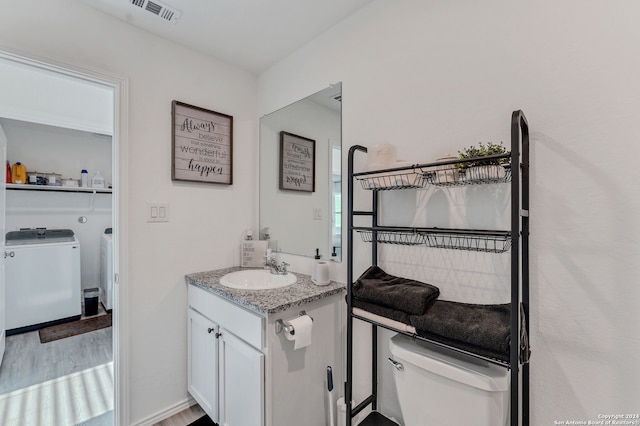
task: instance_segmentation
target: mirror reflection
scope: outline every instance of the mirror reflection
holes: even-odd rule
[[[269,239],[271,248],[279,252],[312,257],[318,252],[326,260],[341,261],[341,82],[321,91],[261,118],[260,123],[260,215],[259,222],[261,239]],[[313,162],[307,157],[298,159],[292,151],[300,152],[294,144],[300,142],[314,141]],[[292,182],[301,181],[309,183],[313,179],[313,185],[306,185],[304,190],[297,190],[290,185],[280,184],[288,178]],[[306,143],[304,153],[308,152]]]

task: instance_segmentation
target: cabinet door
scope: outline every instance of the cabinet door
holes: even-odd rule
[[[218,325],[192,309],[188,309],[188,391],[214,422],[218,422],[218,351],[219,341],[217,337],[219,330]]]
[[[264,426],[264,355],[259,351],[224,329],[221,329],[220,346],[220,371],[219,375],[220,385],[220,426]]]

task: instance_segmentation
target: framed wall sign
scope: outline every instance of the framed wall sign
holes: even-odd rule
[[[315,192],[315,140],[310,139],[299,136],[284,131],[280,131],[280,161],[279,188],[282,190],[291,190],[311,192]]]
[[[232,177],[233,117],[202,108],[190,105],[174,100],[172,104],[172,180],[214,183],[232,185]]]

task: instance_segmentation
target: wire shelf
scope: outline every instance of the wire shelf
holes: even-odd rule
[[[426,167],[416,166],[408,170],[396,171],[358,176],[354,176],[360,182],[363,189],[368,190],[422,189],[429,185],[442,186],[458,186],[482,184],[507,183],[511,181],[511,169],[509,164],[497,165],[485,165],[469,167],[465,170],[451,164],[442,166]]]
[[[409,246],[417,246],[421,245],[427,247],[470,251],[496,253],[503,253],[507,251],[511,248],[511,235],[506,231],[477,231],[459,232],[443,230],[434,230],[434,228],[427,229],[401,230],[396,231],[380,230],[375,233],[375,240],[377,243]],[[356,229],[364,242],[370,243],[374,241],[374,234],[373,230]]]
[[[487,165],[470,167],[465,170],[459,169],[455,165],[441,166],[436,170],[429,170],[424,173],[427,184],[439,186],[455,186],[481,184],[506,183],[511,182],[511,169],[509,164],[504,165]]]
[[[425,234],[409,231],[387,232],[389,231],[378,231],[376,234],[376,241],[380,243],[400,245],[410,246],[423,245],[427,243],[427,237]],[[358,230],[364,242],[373,242],[373,231],[369,230]]]
[[[480,252],[501,253],[508,251],[511,247],[511,238],[507,235],[466,235],[442,233],[427,235],[426,245],[430,247],[437,248],[463,250]]]
[[[398,172],[381,173],[379,174],[361,176],[356,178],[361,184],[363,189],[368,190],[386,190],[409,189],[418,189],[426,187],[427,180],[423,172],[418,169],[412,169]]]

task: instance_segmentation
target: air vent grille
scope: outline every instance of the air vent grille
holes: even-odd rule
[[[150,1],[148,1],[145,9],[157,15],[159,15],[162,10],[162,6]]]
[[[156,0],[130,0],[130,3],[134,6],[138,7],[147,11],[161,18],[166,21],[174,23],[177,22],[181,15],[181,11],[178,10],[169,6],[168,5]]]

